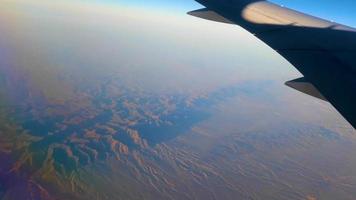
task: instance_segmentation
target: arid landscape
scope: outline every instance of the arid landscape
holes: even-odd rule
[[[189,39],[184,34],[198,26],[216,33],[208,23],[192,20],[191,24],[181,26],[180,21],[190,21],[185,17],[178,17],[165,13],[155,13],[118,5],[114,7],[90,3],[64,1],[55,5],[41,1],[6,1],[0,5],[0,124],[0,199],[8,200],[19,199],[124,199],[270,199],[291,200],[338,199],[353,200],[356,195],[356,132],[328,103],[309,97],[285,87],[282,82],[299,75],[296,71],[291,71],[283,59],[267,58],[276,54],[261,44],[251,43],[251,38],[224,46],[217,45],[207,37],[194,37]],[[235,38],[236,31],[227,25],[219,25],[226,30],[222,35],[212,35],[216,40],[226,37]],[[248,54],[256,44],[268,55],[259,55],[257,61],[251,60]],[[246,55],[234,56],[237,46],[246,45]],[[160,15],[170,15],[170,20],[159,20]],[[227,52],[223,55],[216,54],[225,48]],[[207,50],[206,46],[216,46],[215,50]],[[189,51],[183,51],[184,47],[191,45]],[[141,15],[133,15],[139,11],[143,11]],[[262,64],[266,65],[259,69],[255,69]],[[147,34],[139,34],[138,29]],[[80,13],[74,8],[81,8]]]

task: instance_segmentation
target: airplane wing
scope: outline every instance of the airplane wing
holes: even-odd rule
[[[329,21],[298,12],[270,2],[262,0],[195,0],[205,6],[205,8],[187,13],[202,18],[219,22],[235,24],[239,25],[253,34],[276,51],[298,69],[305,76],[295,80],[289,81],[285,84],[302,92],[321,99],[329,101],[351,124],[355,128],[356,122],[356,29]]]

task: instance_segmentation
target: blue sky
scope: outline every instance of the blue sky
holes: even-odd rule
[[[355,0],[312,0],[271,0],[273,2],[314,15],[331,20],[348,25],[356,26],[356,4]],[[183,14],[187,11],[202,7],[193,0],[106,0],[107,2],[123,4],[144,7],[152,9],[157,9],[155,8],[163,9],[174,12],[178,11]]]

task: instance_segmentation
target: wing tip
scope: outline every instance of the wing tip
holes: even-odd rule
[[[200,18],[207,20],[223,23],[231,24],[235,24],[233,22],[225,18],[213,11],[208,9],[209,8],[203,8],[201,9],[200,9],[188,12],[186,13],[189,15]]]

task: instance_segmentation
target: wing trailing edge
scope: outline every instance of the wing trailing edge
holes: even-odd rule
[[[290,87],[298,91],[303,93],[314,97],[325,101],[328,101],[313,84],[306,79],[307,78],[302,77],[302,78],[295,79],[287,82],[285,84]]]

